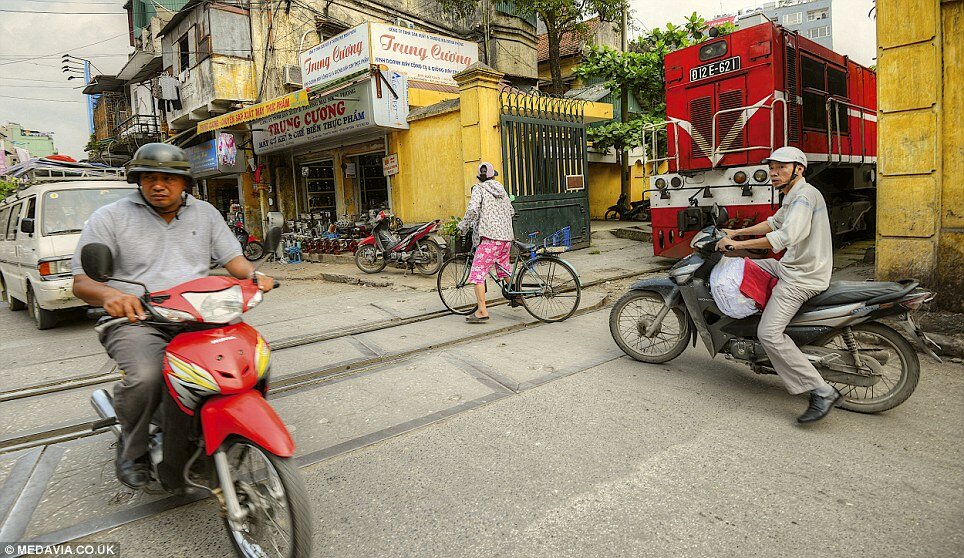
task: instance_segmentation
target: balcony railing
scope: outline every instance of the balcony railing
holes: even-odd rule
[[[121,123],[114,129],[112,135],[119,140],[127,138],[138,139],[153,139],[160,138],[161,134],[160,123],[158,117],[151,115],[134,115]]]

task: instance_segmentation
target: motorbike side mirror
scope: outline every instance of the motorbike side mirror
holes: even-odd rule
[[[81,259],[82,267],[86,275],[98,282],[105,282],[111,279],[114,271],[114,264],[112,254],[109,247],[100,243],[91,243],[84,246],[81,253]]]
[[[265,239],[265,245],[266,253],[272,253],[276,251],[280,243],[282,236],[282,229],[279,227],[272,227],[267,232]]]
[[[721,228],[729,221],[729,217],[726,208],[720,207],[718,204],[714,203],[712,210],[713,219],[716,227]]]

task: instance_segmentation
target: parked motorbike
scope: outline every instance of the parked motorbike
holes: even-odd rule
[[[176,333],[165,352],[163,374],[167,389],[152,425],[148,454],[153,478],[144,491],[175,493],[207,492],[218,500],[229,538],[237,554],[244,557],[310,557],[313,522],[305,485],[292,459],[295,444],[281,419],[265,399],[270,377],[270,349],[263,336],[240,319],[243,313],[257,306],[263,298],[256,281],[214,276],[189,281],[164,291],[149,293],[144,285],[113,276],[113,259],[109,248],[102,244],[87,244],[81,254],[84,272],[98,282],[117,281],[141,285],[146,292],[140,299],[148,317],[143,324]],[[121,432],[109,391],[100,388],[92,393],[91,403],[102,419],[93,429],[110,428],[119,439]],[[94,327],[98,333],[127,321],[127,318],[111,318]],[[268,245],[276,248],[282,231],[276,228],[268,233]],[[91,309],[88,315],[105,318],[104,309]]]
[[[621,194],[618,199],[615,205],[610,206],[605,213],[605,220],[625,220],[648,221],[650,218],[650,204],[649,200],[643,200],[627,203],[628,197],[626,194]]]
[[[437,273],[444,259],[444,252],[436,240],[428,237],[440,226],[440,220],[435,220],[428,223],[418,224],[391,230],[392,215],[382,210],[375,219],[370,235],[359,242],[355,255],[355,262],[358,268],[366,273],[376,273],[382,271],[390,262],[408,269],[416,269],[421,273],[428,275]]]
[[[918,281],[905,280],[897,282],[835,282],[825,291],[806,303],[785,330],[824,378],[844,395],[840,407],[863,413],[876,413],[891,409],[905,401],[914,392],[920,373],[920,364],[913,345],[897,331],[879,320],[886,317],[901,317],[904,330],[925,353],[939,362],[940,347],[928,338],[914,321],[912,314],[935,296],[919,287]],[[741,319],[729,318],[716,306],[709,285],[710,272],[723,256],[715,247],[724,235],[718,227],[727,221],[726,210],[714,207],[712,223],[695,235],[691,243],[695,251],[672,267],[667,278],[649,279],[635,283],[615,304],[610,315],[610,331],[617,345],[628,355],[641,362],[664,363],[679,356],[690,341],[696,346],[697,334],[713,357],[719,353],[748,365],[759,374],[776,374],[756,334],[760,314]]]
[[[253,235],[248,232],[244,227],[243,222],[240,216],[235,216],[229,224],[229,226],[241,245],[243,250],[243,254],[246,259],[250,261],[256,261],[261,259],[265,253],[262,243]]]

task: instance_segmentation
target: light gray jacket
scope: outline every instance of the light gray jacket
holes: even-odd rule
[[[463,218],[459,225],[459,230],[464,234],[470,226],[473,230],[473,244],[477,246],[482,238],[509,241],[514,239],[512,219],[515,212],[504,186],[496,180],[491,179],[473,186],[470,202]]]

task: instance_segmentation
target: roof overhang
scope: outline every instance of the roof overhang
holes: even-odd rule
[[[133,79],[133,77],[143,70],[146,65],[152,61],[155,57],[160,58],[160,54],[137,49],[131,56],[128,61],[118,73],[116,78],[126,81]]]
[[[108,92],[115,92],[123,90],[125,84],[125,80],[120,79],[115,76],[99,75],[95,75],[82,91],[86,95],[91,95],[100,94]]]
[[[162,37],[166,35],[179,23],[190,14],[193,8],[201,4],[203,0],[191,0],[182,7],[163,27],[159,32],[157,36]]]

